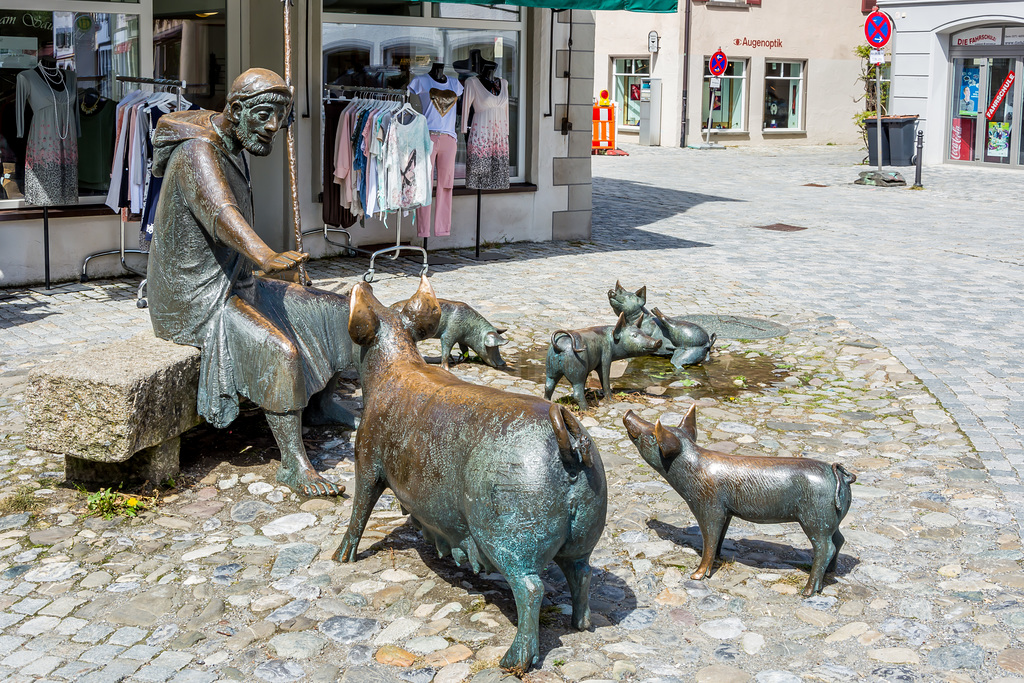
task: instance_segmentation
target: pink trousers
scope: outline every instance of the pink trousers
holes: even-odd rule
[[[423,206],[416,210],[417,233],[418,237],[429,237],[431,233],[431,208],[434,208],[434,236],[446,236],[450,234],[452,205],[452,192],[454,184],[455,164],[457,149],[457,140],[447,134],[431,132],[430,137],[433,144],[430,159],[436,174],[436,188],[432,206]]]

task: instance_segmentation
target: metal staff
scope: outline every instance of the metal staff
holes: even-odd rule
[[[294,129],[295,89],[292,83],[292,53],[291,14],[290,7],[293,0],[283,0],[284,48],[284,78],[293,95],[292,120],[286,131],[289,177],[295,242],[297,251],[303,251],[299,200],[298,196],[296,150]],[[300,282],[306,285],[312,284],[306,272],[304,265],[300,264],[299,269]]]

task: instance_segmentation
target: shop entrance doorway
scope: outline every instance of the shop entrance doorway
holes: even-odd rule
[[[952,97],[947,160],[954,161],[1005,165],[1019,167],[1024,165],[1024,149],[1021,144],[1021,117],[1013,115],[1021,111],[1021,88],[1019,82],[1024,72],[1024,55],[1018,56],[991,56],[954,58]]]

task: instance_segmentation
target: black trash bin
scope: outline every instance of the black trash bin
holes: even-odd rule
[[[915,134],[918,115],[883,117],[883,138],[888,134],[889,155],[893,166],[910,166],[915,164],[916,142]]]
[[[865,122],[868,143],[869,165],[874,166],[878,166],[877,137],[877,118],[867,118]],[[890,152],[890,146],[888,134],[888,128],[886,125],[886,117],[882,117],[882,138],[881,142],[882,152],[882,166],[891,165]]]

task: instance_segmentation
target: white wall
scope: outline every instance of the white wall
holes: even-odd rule
[[[1011,24],[1024,24],[1024,3],[1017,0],[993,0],[978,2],[879,0],[879,7],[892,17],[896,26],[893,47],[892,114],[916,114],[921,116],[918,129],[924,131],[923,164],[938,164],[944,161],[947,141],[948,107],[950,100],[950,76],[949,37],[953,33],[976,26]]]

